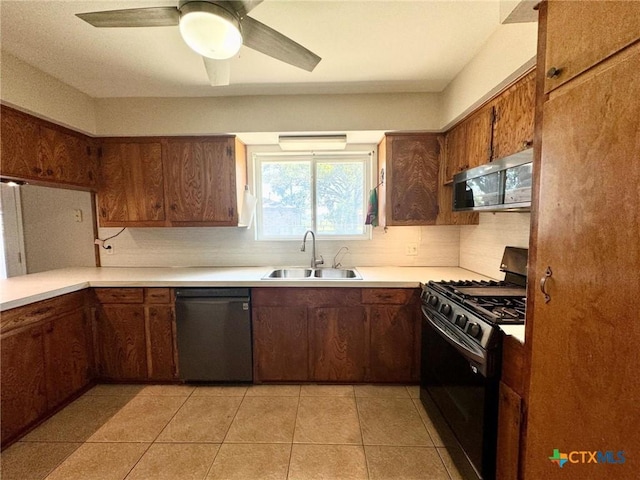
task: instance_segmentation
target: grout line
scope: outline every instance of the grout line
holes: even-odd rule
[[[297,424],[298,416],[300,409],[300,404],[302,396],[301,395],[301,386],[299,386],[298,395],[298,402],[296,408],[296,413],[294,419],[294,428],[292,434],[290,446],[289,457],[289,461],[287,466],[286,477],[288,479],[290,474],[293,451],[294,441],[296,428]]]

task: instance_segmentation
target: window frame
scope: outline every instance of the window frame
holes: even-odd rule
[[[286,152],[281,150],[276,146],[253,147],[249,152],[251,160],[251,182],[257,199],[255,215],[255,239],[259,241],[286,241],[299,240],[304,231],[299,235],[277,236],[268,236],[263,233],[262,189],[261,166],[264,161],[282,160],[301,161],[310,161],[311,195],[311,211],[312,225],[311,229],[315,232],[318,239],[339,241],[368,240],[372,239],[372,230],[370,226],[364,224],[370,189],[373,184],[372,173],[374,169],[373,163],[377,157],[375,145],[360,145],[358,146],[349,146],[343,151],[329,151],[325,152],[307,151]],[[362,234],[348,235],[328,235],[316,231],[317,213],[316,191],[317,181],[316,175],[317,163],[326,160],[340,162],[352,161],[356,159],[361,160],[364,168],[363,183],[363,216],[362,221],[364,228]]]

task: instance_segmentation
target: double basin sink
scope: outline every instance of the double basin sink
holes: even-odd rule
[[[319,280],[323,279],[330,280],[338,280],[349,279],[356,280],[363,279],[355,269],[345,268],[315,268],[291,267],[287,268],[274,269],[261,278],[264,280],[276,280],[280,279],[295,280]]]

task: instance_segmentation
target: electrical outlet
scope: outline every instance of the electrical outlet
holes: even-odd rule
[[[106,248],[105,251],[107,255],[113,255],[114,253],[114,246],[112,245],[110,245],[109,248]]]
[[[82,210],[80,209],[75,209],[74,212],[74,216],[75,222],[80,223],[83,221],[82,214]]]
[[[410,243],[406,245],[406,255],[409,256],[417,256],[418,254],[418,244],[416,243]]]

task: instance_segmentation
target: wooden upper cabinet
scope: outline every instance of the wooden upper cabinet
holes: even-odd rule
[[[536,74],[534,70],[504,92],[494,102],[495,114],[495,121],[493,127],[493,140],[492,159],[499,159],[519,152],[533,146],[535,102],[535,83]]]
[[[1,143],[2,147],[2,164],[0,172],[4,177],[44,184],[58,184],[74,188],[95,190],[97,182],[97,155],[93,140],[87,136],[3,106],[1,111],[2,121]]]
[[[189,139],[177,138],[164,139],[164,172],[166,187],[167,217],[172,224],[187,226],[192,225],[235,226],[238,222],[236,178],[235,137],[202,137]]]
[[[575,1],[549,0],[548,5],[548,21],[546,27],[545,93],[561,85],[623,48],[640,39],[640,1]],[[567,39],[576,39],[576,41],[567,41]],[[600,33],[606,31],[606,35]]]
[[[1,105],[0,116],[1,125],[0,140],[1,152],[0,173],[8,178],[27,179],[38,176],[37,168],[38,148],[38,125],[34,118]]]
[[[436,223],[439,210],[438,197],[440,158],[439,134],[421,133],[419,134],[387,134],[385,140],[386,162],[384,198],[380,198],[379,208],[385,209],[386,225],[431,225]]]
[[[98,206],[100,226],[146,226],[163,225],[165,220],[164,181],[162,158],[162,149],[160,141],[128,140],[116,140],[103,143],[100,165],[100,185],[98,191]]]
[[[494,105],[487,105],[471,115],[446,133],[446,152],[445,183],[453,182],[453,176],[460,172],[489,162],[492,157],[492,133],[494,114]]]

